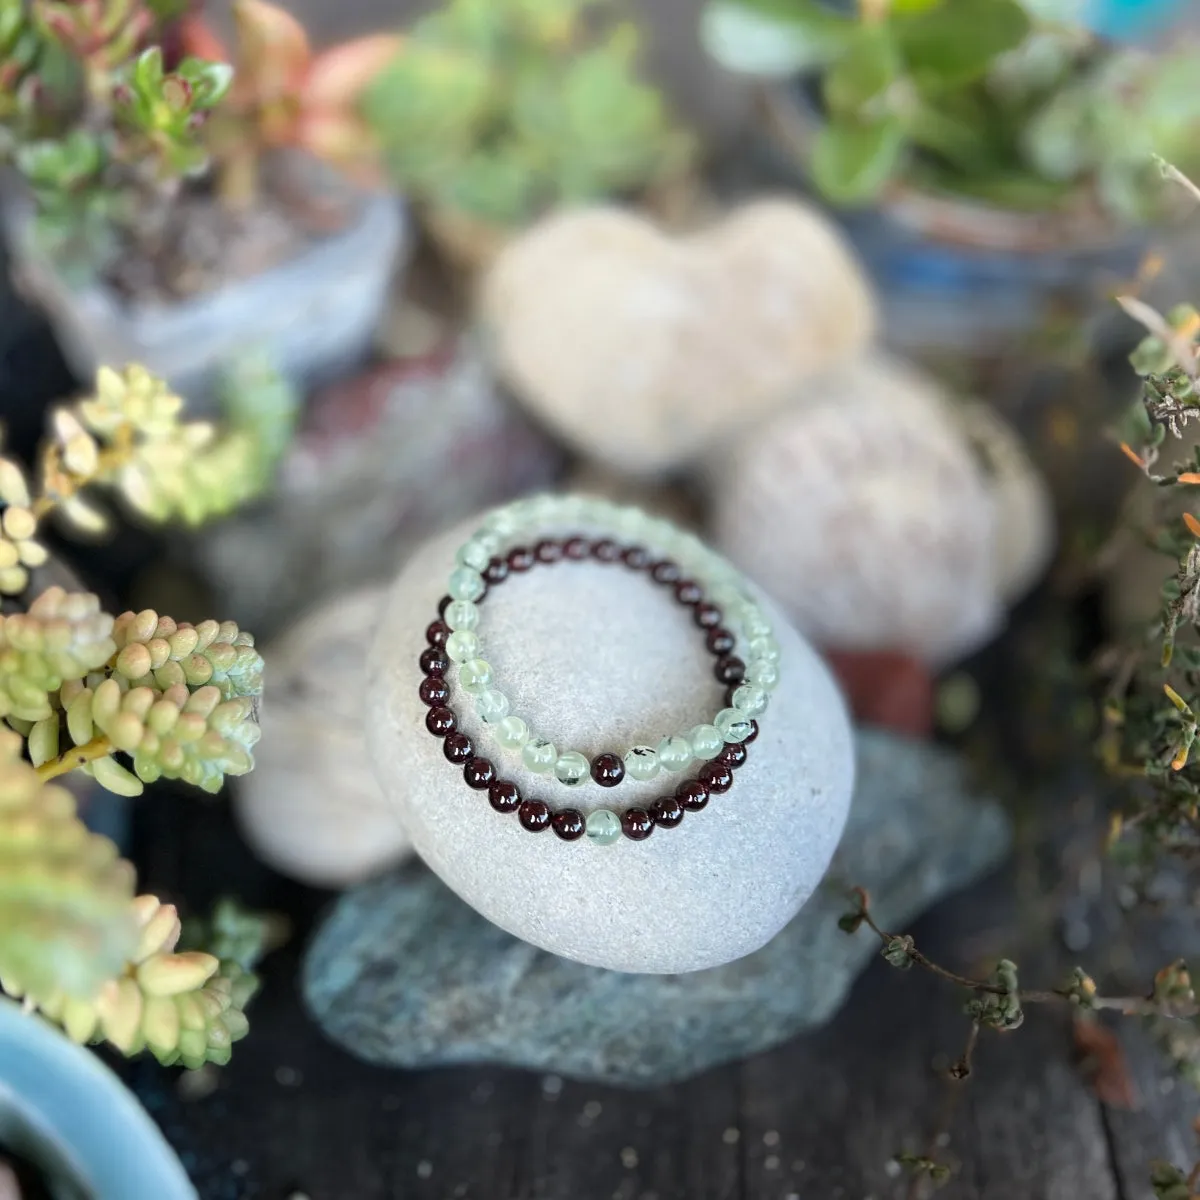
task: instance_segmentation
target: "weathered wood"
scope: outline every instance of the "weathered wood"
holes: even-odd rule
[[[947,1088],[933,1069],[958,1057],[967,1028],[958,991],[918,971],[900,972],[878,960],[861,978],[844,1010],[827,1028],[746,1062],[713,1071],[686,1085],[636,1093],[495,1068],[418,1072],[387,1071],[359,1063],[325,1040],[301,1009],[295,981],[304,930],[326,898],[273,877],[238,847],[224,807],[181,797],[140,808],[138,853],[147,881],[201,903],[225,890],[297,915],[298,937],[266,963],[266,986],[251,1008],[252,1030],[210,1096],[184,1100],[173,1073],[143,1062],[131,1069],[138,1090],[184,1158],[204,1200],[283,1200],[297,1193],[318,1200],[862,1200],[903,1200],[908,1182],[891,1161],[894,1152],[924,1150]],[[1197,1106],[1183,1090],[1163,1096],[1152,1051],[1133,1041],[1130,1060],[1147,1102],[1140,1113],[1105,1113],[1075,1066],[1065,1011],[1036,1009],[1018,1033],[983,1037],[973,1080],[964,1087],[942,1155],[957,1167],[943,1200],[1141,1200],[1148,1195],[1147,1162],[1157,1156],[1188,1162],[1195,1144],[1188,1126]],[[992,881],[943,906],[914,929],[922,946],[949,964],[967,967],[975,938],[1011,900],[1007,882]]]

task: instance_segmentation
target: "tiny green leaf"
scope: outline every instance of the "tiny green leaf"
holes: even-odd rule
[[[152,95],[157,93],[163,80],[163,61],[161,47],[153,46],[141,53],[134,65],[132,73],[132,83],[135,89],[143,95]]]
[[[867,203],[876,198],[896,172],[904,142],[903,125],[897,118],[889,117],[869,124],[849,121],[829,122],[817,135],[810,164],[816,186],[829,199],[837,203],[851,205]]]

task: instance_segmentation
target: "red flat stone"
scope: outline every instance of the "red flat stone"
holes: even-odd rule
[[[934,684],[932,675],[924,664],[912,656],[896,651],[842,651],[824,651],[825,659],[841,685],[856,721],[914,737],[930,737],[934,726]]]

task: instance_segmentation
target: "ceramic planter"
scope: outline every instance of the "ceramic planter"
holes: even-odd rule
[[[183,1168],[156,1125],[116,1077],[90,1050],[76,1045],[40,1018],[26,1014],[15,1004],[0,998],[0,1144],[36,1166],[44,1174],[54,1200],[198,1200]]]
[[[1085,319],[1112,309],[1110,296],[1117,284],[1134,277],[1149,240],[1147,231],[1118,229],[1101,217],[1014,211],[957,197],[932,195],[899,183],[877,207],[836,213],[880,289],[884,330],[889,344],[910,353],[947,351],[989,354],[1042,328],[1052,316],[1075,315]],[[760,93],[771,169],[791,185],[807,190],[806,152],[817,118],[796,85],[786,85]]]
[[[72,287],[32,242],[32,209],[26,197],[9,189],[0,209],[11,254],[13,277],[21,291],[50,317],[67,360],[80,379],[88,380],[101,362],[118,366],[136,360],[166,379],[200,411],[210,406],[219,368],[243,351],[265,351],[284,374],[306,389],[334,379],[365,358],[388,297],[396,266],[408,243],[408,220],[402,203],[392,194],[365,194],[357,218],[346,228],[312,244],[296,257],[261,273],[178,303],[130,305],[107,286]]]

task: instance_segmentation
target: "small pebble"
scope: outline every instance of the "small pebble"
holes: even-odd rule
[[[639,1162],[639,1157],[637,1151],[634,1147],[626,1147],[621,1150],[620,1155],[622,1165],[627,1169],[631,1170],[637,1167]]]
[[[289,1087],[294,1087],[299,1086],[302,1081],[302,1074],[298,1069],[288,1066],[281,1066],[275,1069],[274,1077],[276,1081],[280,1086]]]
[[[780,1159],[775,1155],[769,1155],[764,1161],[764,1169],[768,1171],[774,1171],[778,1169],[780,1165]]]
[[[433,1172],[433,1164],[428,1160],[422,1160],[417,1164],[416,1173],[420,1179],[429,1179]]]
[[[884,1167],[885,1174],[890,1178],[896,1178],[902,1173],[902,1166],[896,1159],[889,1159]]]
[[[769,1130],[763,1136],[763,1144],[769,1147],[774,1147],[779,1145],[780,1141],[780,1136],[777,1130]]]
[[[729,1127],[722,1133],[722,1141],[728,1145],[734,1145],[738,1143],[741,1136],[740,1131],[735,1127]]]
[[[592,1121],[602,1113],[602,1104],[598,1101],[593,1100],[586,1103],[583,1110],[583,1115]]]
[[[21,1200],[21,1189],[15,1173],[7,1163],[0,1161],[0,1200]]]
[[[542,1081],[542,1091],[545,1096],[550,1097],[556,1097],[561,1094],[563,1087],[563,1081],[562,1077],[552,1074],[544,1077]]]

